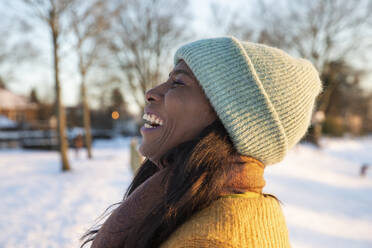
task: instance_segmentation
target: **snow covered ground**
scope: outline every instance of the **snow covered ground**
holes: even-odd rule
[[[290,231],[290,236],[293,246],[302,248],[313,247],[372,247],[372,137],[353,139],[352,138],[336,139],[324,138],[321,143],[324,148],[320,151],[309,145],[297,145],[281,163],[268,168],[266,175],[267,186],[265,190],[274,193],[283,203],[283,208]],[[366,177],[362,179],[359,175],[360,168],[363,163],[367,163],[371,165]]]
[[[89,162],[82,153],[77,159],[72,149],[69,153],[73,171],[61,174],[58,154],[54,152],[11,150],[0,150],[0,248],[25,247],[29,248],[58,247],[78,247],[80,243],[78,239],[110,205],[121,199],[132,177],[129,167],[129,139],[118,139],[110,141],[96,142],[94,148],[95,159]],[[345,138],[341,139],[327,138],[322,139],[323,150],[318,150],[307,144],[300,144],[290,151],[285,160],[278,164],[267,168],[265,177],[267,184],[264,191],[275,195],[281,200],[289,229],[293,248],[324,247],[372,247],[372,165],[365,178],[359,178],[359,171],[362,163],[372,164],[372,136],[366,138]]]
[[[95,220],[110,205],[120,200],[132,176],[128,164],[129,149],[128,151],[129,140],[120,139],[110,142],[96,143],[94,151],[95,160],[89,161],[85,158],[85,154],[80,154],[81,159],[76,159],[73,150],[70,151],[70,158],[73,171],[65,173],[60,173],[59,155],[55,152],[45,152],[14,150],[0,150],[0,248],[10,248],[25,247],[29,248],[60,247],[79,247],[79,238],[87,229],[93,225]]]

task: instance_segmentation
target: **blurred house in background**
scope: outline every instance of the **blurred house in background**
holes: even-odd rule
[[[6,89],[0,88],[0,115],[4,116],[10,120],[20,123],[33,123],[37,121],[37,116],[38,108],[37,104],[30,102],[27,98],[23,96],[17,95]]]
[[[364,128],[368,134],[369,133],[372,132],[372,94],[371,94],[368,99],[367,102],[368,110],[366,116],[366,120]]]
[[[5,116],[4,115],[0,115],[0,130],[5,129],[15,129],[17,127],[17,123],[16,122],[11,120]]]
[[[332,99],[331,97],[332,102],[330,103],[325,115],[325,119],[323,123],[323,133],[330,136],[342,136],[346,133],[356,136],[362,135],[366,135],[372,132],[372,93],[348,90],[346,90],[341,94],[334,92]]]
[[[347,113],[345,117],[347,131],[348,130],[351,134],[356,135],[361,135],[363,130],[362,131],[363,125],[363,118],[362,116],[351,113]]]

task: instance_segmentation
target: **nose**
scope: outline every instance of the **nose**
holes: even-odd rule
[[[155,87],[149,90],[145,93],[145,98],[147,102],[155,101],[159,101],[161,98],[161,94],[157,88],[159,87]]]

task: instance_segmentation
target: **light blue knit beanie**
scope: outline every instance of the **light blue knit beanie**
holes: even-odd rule
[[[317,71],[309,61],[295,58],[279,49],[260,44],[240,41],[234,37],[217,38],[200,40],[185,45],[178,49],[173,60],[176,65],[180,59],[184,60],[198,80],[210,102],[227,131],[239,153],[257,159],[267,166],[281,161],[289,150],[305,135],[309,127],[317,96],[322,92],[322,85]]]

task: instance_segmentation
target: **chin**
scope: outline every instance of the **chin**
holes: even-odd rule
[[[138,151],[143,157],[147,158],[148,157],[145,153],[145,152],[142,151],[141,147],[139,147]]]
[[[140,144],[138,148],[138,152],[143,156],[147,158],[151,157],[146,150],[149,150],[145,148],[147,147],[143,145],[145,144]]]
[[[155,155],[150,153],[144,146],[140,145],[138,149],[138,152],[144,157],[153,163],[160,169],[164,168],[162,167],[161,167],[159,162],[160,158],[160,156],[155,156]]]

